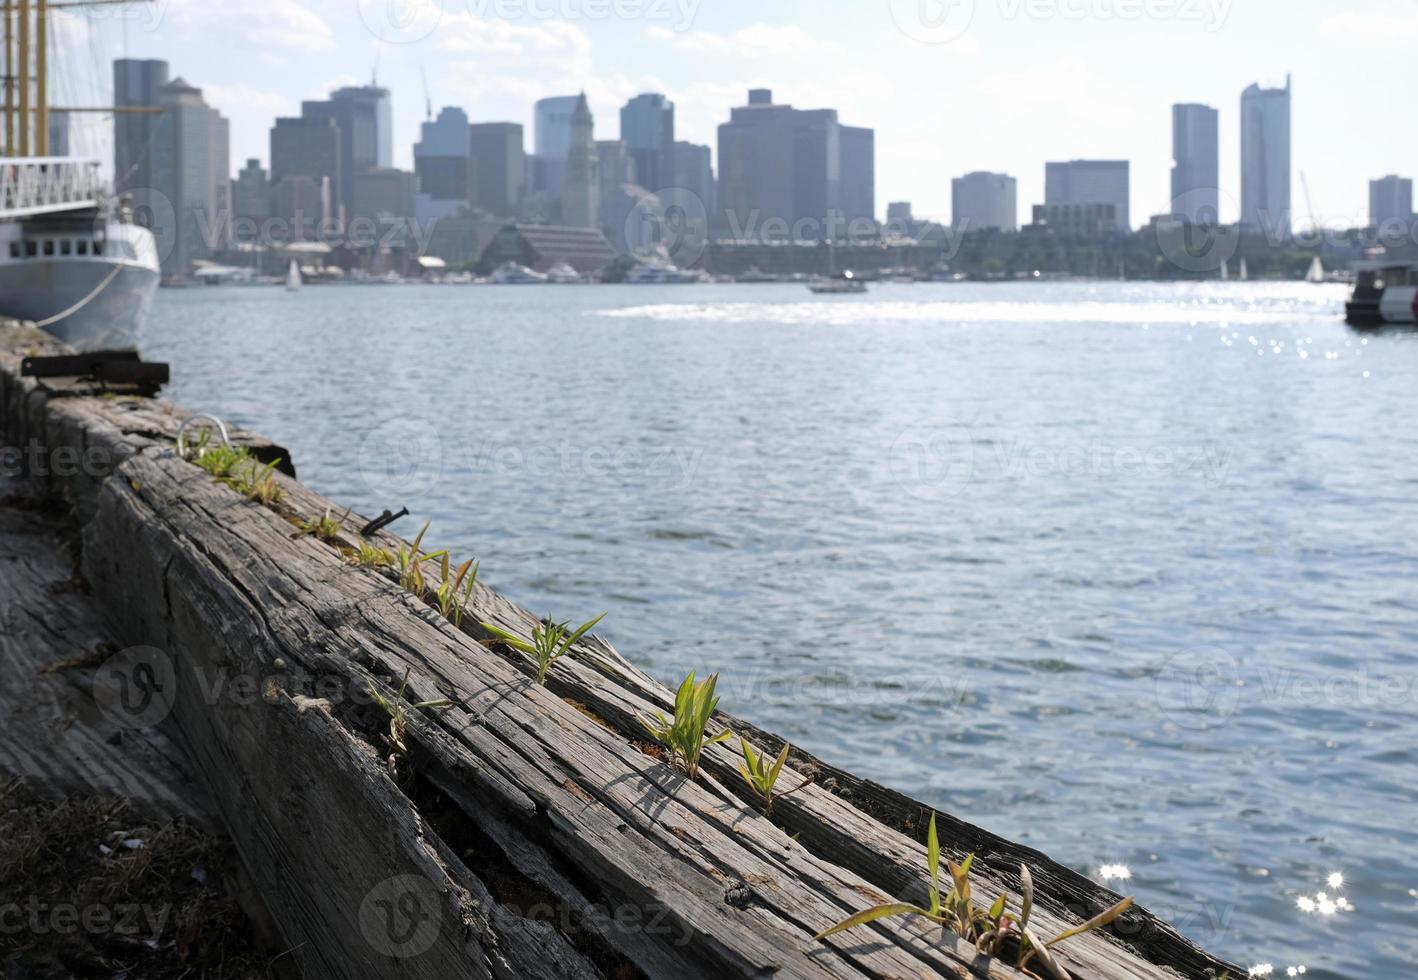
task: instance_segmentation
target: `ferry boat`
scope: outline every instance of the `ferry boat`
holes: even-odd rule
[[[868,291],[867,282],[858,278],[852,271],[844,271],[839,274],[815,279],[810,282],[808,287],[814,294],[860,294]]]
[[[1391,260],[1363,263],[1355,267],[1355,287],[1346,306],[1346,320],[1350,325],[1371,327],[1386,324],[1413,324],[1418,322],[1418,261],[1399,262]]]
[[[154,235],[135,222],[130,206],[115,198],[101,177],[99,161],[50,154],[47,62],[49,0],[35,0],[34,4],[5,5],[5,96],[0,133],[7,143],[0,152],[0,315],[31,321],[78,350],[135,349],[160,279],[160,263]],[[107,110],[65,110],[70,111],[129,111],[128,106]]]
[[[528,267],[512,261],[507,261],[496,268],[492,274],[489,281],[494,284],[540,284],[548,282],[548,278],[545,274],[539,273]]]
[[[691,284],[703,282],[705,277],[698,271],[680,269],[671,263],[658,258],[650,258],[642,261],[627,273],[625,282],[629,284]]]

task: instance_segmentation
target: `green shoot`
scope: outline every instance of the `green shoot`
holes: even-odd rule
[[[384,738],[392,751],[386,762],[391,776],[396,777],[398,760],[408,754],[406,739],[408,713],[426,710],[442,711],[452,707],[452,702],[446,699],[438,699],[411,704],[406,712],[404,696],[409,675],[407,668],[397,695],[392,703],[382,695],[373,685],[369,685],[368,691],[373,700],[390,718],[389,732]]]
[[[307,521],[297,521],[297,527],[301,536],[310,535],[326,542],[332,542],[338,537],[343,528],[344,518],[337,520],[332,518],[328,507],[323,516]]]
[[[238,465],[249,462],[252,458],[248,449],[244,447],[219,446],[212,449],[205,449],[207,433],[204,433],[204,438],[197,448],[198,454],[193,461],[217,480],[222,480],[230,476]]]
[[[422,543],[432,521],[425,523],[411,546],[406,548],[401,542],[395,557],[399,580],[402,587],[422,599],[427,593],[427,586],[422,566],[423,561],[435,560],[444,556],[447,552],[440,552],[424,555],[421,551]]]
[[[811,777],[807,778],[798,786],[787,793],[775,794],[775,785],[791,750],[791,746],[785,743],[778,757],[770,766],[767,762],[766,757],[758,755],[747,740],[741,737],[740,741],[745,763],[740,764],[739,771],[754,794],[764,804],[763,816],[770,818],[775,800],[798,792],[813,782]]]
[[[346,559],[359,567],[374,569],[381,569],[388,566],[394,559],[387,550],[362,541],[357,548],[346,549],[344,553]]]
[[[283,498],[283,491],[275,481],[274,472],[281,461],[277,459],[262,468],[256,459],[250,459],[243,465],[218,480],[233,488],[250,500],[269,506]]]
[[[472,560],[466,562],[454,571],[450,569],[450,556],[445,552],[441,557],[441,580],[434,592],[435,601],[442,615],[454,623],[455,627],[461,628],[471,594],[475,586],[479,563]]]
[[[483,629],[522,652],[533,657],[537,665],[536,683],[543,685],[550,670],[557,660],[569,653],[573,645],[608,615],[603,613],[594,619],[585,623],[573,632],[568,632],[569,623],[554,623],[549,616],[533,629],[531,643],[519,637],[488,623],[481,623]]]
[[[676,695],[674,719],[670,720],[661,713],[656,713],[652,720],[639,715],[639,720],[649,733],[670,751],[672,764],[681,764],[692,782],[697,776],[701,754],[705,747],[731,738],[733,733],[727,730],[706,739],[705,730],[720,700],[714,694],[719,674],[715,674],[698,683],[692,671],[681,685]]]
[[[880,905],[856,914],[817,935],[818,940],[879,919],[903,915],[913,915],[925,918],[949,929],[989,956],[998,955],[1004,943],[1012,938],[1018,945],[1017,965],[1022,971],[1035,957],[1051,977],[1068,977],[1049,949],[1066,940],[1109,925],[1132,906],[1133,898],[1126,898],[1082,925],[1067,930],[1044,943],[1027,927],[1034,903],[1034,886],[1027,867],[1020,865],[1022,905],[1017,918],[1007,911],[1007,896],[1001,894],[987,909],[973,904],[968,875],[974,860],[974,854],[958,865],[947,860],[946,864],[951,880],[951,889],[945,895],[941,895],[939,881],[940,849],[934,812],[929,825],[927,844],[930,879],[928,908],[902,903]]]

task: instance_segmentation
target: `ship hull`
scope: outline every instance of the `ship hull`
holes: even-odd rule
[[[79,350],[136,348],[160,281],[158,271],[140,266],[98,261],[87,262],[38,260],[19,264],[0,264],[0,314],[41,324],[77,306],[73,312],[44,326],[45,331]]]

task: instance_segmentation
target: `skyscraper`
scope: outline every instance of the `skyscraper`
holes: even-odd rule
[[[460,108],[444,107],[436,119],[421,123],[421,139],[414,146],[414,168],[419,180],[418,204],[415,214],[421,222],[433,221],[452,214],[469,204],[472,198],[474,182],[471,152],[471,132],[467,116]]]
[[[339,127],[331,117],[277,117],[270,133],[272,214],[287,221],[299,220],[308,225],[334,216],[339,212],[338,189],[341,184],[341,136]],[[297,230],[295,234],[299,238],[303,231]]]
[[[528,192],[552,201],[559,199],[567,157],[571,143],[571,122],[578,100],[578,96],[561,96],[542,99],[535,104],[534,111],[533,153],[528,166]]]
[[[629,147],[635,162],[638,183],[652,192],[663,190],[672,186],[675,178],[674,160],[675,128],[675,105],[663,95],[651,93],[635,96],[620,111],[621,138]]]
[[[150,148],[154,132],[161,120],[161,115],[148,113],[114,113],[114,169],[115,191],[119,194],[152,187]],[[167,62],[159,60],[117,59],[114,63],[114,89],[116,106],[155,107],[160,106],[160,91],[169,82],[169,67]]]
[[[984,172],[974,172],[952,180],[952,226],[959,231],[974,231],[988,229],[1014,231],[1018,230],[1017,186],[1016,178],[1003,174]]]
[[[1173,165],[1171,176],[1172,214],[1191,224],[1214,226],[1219,225],[1219,132],[1217,110],[1201,104],[1175,104],[1173,108]]]
[[[1401,222],[1405,229],[1413,220],[1413,180],[1392,175],[1369,182],[1370,213],[1370,226],[1382,230],[1386,224],[1391,226],[1395,222]]]
[[[679,141],[675,143],[676,165],[675,185],[696,196],[703,203],[706,215],[713,217],[717,211],[717,195],[711,147],[684,141]]]
[[[389,90],[375,86],[337,88],[326,101],[306,101],[302,103],[302,117],[332,120],[338,128],[340,164],[338,179],[334,181],[338,201],[347,218],[353,217],[354,177],[374,169],[392,167],[392,110]]]
[[[796,110],[792,106],[774,104],[771,90],[751,90],[747,106],[732,109],[730,121],[719,126],[719,205],[722,225],[731,232],[750,238],[780,239],[796,236],[819,240],[845,232],[843,186],[844,172],[850,185],[846,199],[856,210],[874,210],[874,164],[871,131],[840,126],[836,110]],[[844,170],[843,128],[847,130]]]
[[[511,217],[516,214],[525,190],[526,167],[523,126],[517,123],[490,122],[473,124],[469,128],[473,186],[473,203],[496,217]]]
[[[150,151],[152,187],[170,202],[176,223],[167,228],[159,224],[152,229],[157,239],[164,276],[184,276],[190,273],[194,262],[225,246],[229,238],[231,202],[228,120],[204,102],[201,91],[178,78],[161,87],[159,98],[163,111],[153,133]]]
[[[1045,207],[1075,207],[1097,205],[1113,208],[1113,231],[1130,231],[1130,167],[1128,161],[1076,160],[1065,162],[1051,162],[1046,164]]]
[[[874,130],[843,125],[839,127],[841,163],[840,168],[840,207],[848,222],[864,219],[870,221],[875,220],[875,171]]]
[[[271,187],[268,173],[256,158],[249,158],[233,183],[232,196],[232,210],[234,219],[243,219],[261,225],[271,216]]]
[[[584,93],[581,93],[572,119],[572,133],[561,195],[563,225],[581,228],[597,228],[599,224],[599,166],[594,139],[594,120]]]
[[[1252,231],[1268,231],[1288,236],[1291,226],[1291,83],[1288,75],[1284,89],[1263,89],[1256,83],[1246,89],[1241,100],[1241,224]]]

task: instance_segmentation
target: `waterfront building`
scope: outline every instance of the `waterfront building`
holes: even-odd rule
[[[1113,203],[1085,203],[1081,204],[1054,204],[1036,205],[1033,209],[1033,227],[1047,228],[1061,235],[1072,237],[1094,238],[1117,232],[1122,226],[1117,213],[1117,205]]]
[[[1263,231],[1288,236],[1291,226],[1291,81],[1287,75],[1285,88],[1266,89],[1254,84],[1244,91],[1241,102],[1241,224],[1252,231]]]
[[[673,186],[675,178],[675,110],[674,103],[661,94],[649,93],[633,97],[620,111],[621,140],[627,144],[634,159],[638,183],[652,191],[659,191]]]
[[[624,186],[637,184],[637,169],[635,159],[628,144],[622,140],[596,140],[595,147],[599,168],[599,200],[602,224],[606,227],[608,236],[614,242],[614,218],[607,213],[606,203]]]
[[[1018,231],[1017,180],[1006,174],[983,172],[973,172],[952,180],[952,227],[961,231],[992,229],[1007,231]]]
[[[505,122],[473,123],[469,128],[472,183],[473,188],[472,203],[494,216],[504,218],[515,216],[525,192],[526,168],[523,128],[521,124]]]
[[[533,153],[528,162],[527,188],[530,195],[536,195],[553,204],[559,200],[566,162],[571,146],[571,123],[579,96],[558,96],[539,100],[534,107]]]
[[[149,153],[152,190],[164,196],[172,208],[173,222],[156,221],[151,229],[156,237],[164,276],[187,276],[197,261],[206,259],[229,242],[231,202],[228,120],[204,101],[201,90],[178,78],[159,89],[159,104],[163,110],[153,131]]]
[[[302,103],[302,117],[309,119],[329,119],[337,127],[339,135],[338,153],[339,163],[338,174],[332,176],[339,204],[346,214],[353,213],[355,177],[367,171],[392,166],[392,110],[389,90],[372,85],[336,89],[325,101],[306,101]]]
[[[1386,225],[1392,226],[1394,222],[1401,222],[1405,228],[1413,222],[1413,183],[1411,179],[1391,175],[1369,182],[1369,219],[1371,228],[1381,229]]]
[[[144,190],[153,187],[150,150],[161,115],[154,113],[114,113],[114,178],[115,192],[121,194]],[[160,92],[169,80],[169,64],[161,60],[117,59],[113,64],[115,105],[152,108],[160,106]],[[135,205],[142,205],[135,195]]]
[[[254,222],[259,226],[271,216],[271,184],[268,173],[257,158],[249,158],[237,175],[232,187],[232,210],[234,219],[242,219]]]
[[[1193,225],[1219,226],[1219,113],[1213,107],[1197,104],[1175,104],[1172,113],[1173,167],[1171,173],[1172,205],[1175,217]]]
[[[567,159],[561,194],[562,223],[570,227],[595,229],[599,227],[599,200],[600,180],[599,167],[594,138],[594,120],[584,93],[582,92],[572,119],[572,140]]]
[[[875,152],[874,129],[839,125],[840,165],[840,207],[848,223],[862,220],[875,222]]]
[[[600,230],[594,228],[545,225],[508,224],[495,234],[478,262],[478,269],[488,272],[509,261],[543,272],[560,262],[568,264],[584,277],[594,275],[616,258],[616,253]]]
[[[843,188],[843,128],[847,129],[847,178],[851,185],[844,200],[858,211],[874,211],[874,142],[869,131],[840,126],[836,110],[798,110],[789,105],[774,104],[771,89],[751,90],[747,105],[732,110],[730,121],[719,126],[719,223],[732,234],[748,238],[825,240],[830,233],[838,237],[846,230]]]
[[[270,137],[271,179],[273,186],[288,178],[305,177],[317,183],[327,179],[333,192],[337,194],[341,181],[340,129],[332,118],[302,117],[277,117],[272,128]]]
[[[887,207],[887,220],[889,224],[905,227],[910,225],[914,219],[912,206],[911,202],[890,202]]]
[[[416,213],[416,200],[419,185],[417,174],[393,168],[378,168],[356,175],[353,217],[372,218],[383,220],[404,220],[413,218]]]
[[[1127,161],[1103,160],[1076,160],[1064,162],[1051,162],[1046,164],[1045,207],[1085,207],[1095,205],[1110,205],[1113,211],[1095,210],[1089,213],[1096,215],[1111,213],[1114,217],[1115,226],[1110,230],[1125,232],[1130,230],[1130,167]]]

